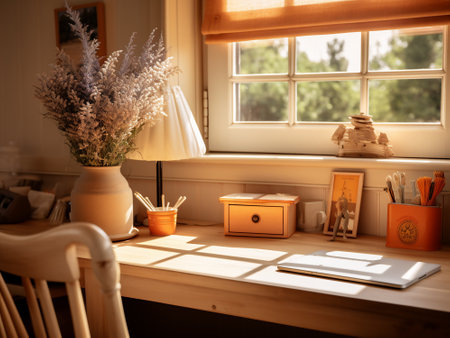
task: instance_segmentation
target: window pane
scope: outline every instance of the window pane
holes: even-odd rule
[[[391,70],[414,69],[442,69],[443,44],[442,35],[442,27],[427,27],[421,28],[370,32],[369,39],[369,70]]]
[[[235,44],[236,58],[236,64],[235,68],[236,74],[259,74],[282,73],[288,73],[288,41],[287,37],[282,39],[278,39],[262,40],[241,42]]]
[[[441,97],[441,79],[406,79],[402,80],[369,80],[369,111],[375,122],[435,122],[440,121]]]
[[[313,36],[296,37],[297,58],[296,62],[297,66],[297,72],[302,73],[331,72],[360,72],[361,56],[361,33],[347,33],[340,34]]]
[[[236,95],[236,116],[235,121],[239,122],[248,121],[288,121],[288,113],[287,109],[288,105],[288,84],[285,82],[268,82],[266,83],[241,83],[235,85]]]
[[[297,121],[317,121],[348,122],[349,116],[360,112],[360,80],[352,80],[350,81],[333,81],[311,82],[299,82],[297,85]]]

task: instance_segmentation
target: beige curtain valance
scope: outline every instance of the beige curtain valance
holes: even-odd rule
[[[205,36],[206,43],[217,43],[291,36],[325,34],[360,31],[403,28],[419,26],[441,25],[450,23],[450,0],[259,0],[205,0],[205,8],[202,32]]]

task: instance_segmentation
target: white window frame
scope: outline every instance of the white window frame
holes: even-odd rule
[[[368,32],[362,32],[361,73],[341,73],[295,74],[295,55],[291,55],[289,74],[271,75],[265,76],[233,75],[233,44],[213,44],[207,46],[209,106],[209,150],[223,152],[278,153],[336,155],[338,146],[331,141],[331,137],[339,123],[295,122],[296,109],[289,108],[289,122],[236,122],[232,120],[235,115],[233,109],[233,83],[238,82],[248,82],[257,80],[282,81],[339,80],[356,79],[361,81],[361,97],[360,112],[368,112],[368,80],[373,79],[442,78],[441,113],[441,121],[436,123],[410,123],[406,124],[396,123],[374,123],[375,130],[386,132],[393,147],[394,155],[400,157],[441,158],[450,158],[450,131],[448,125],[450,118],[450,111],[447,102],[450,102],[447,67],[449,63],[449,55],[448,26],[445,26],[443,32],[444,49],[442,70],[368,71]],[[295,85],[290,85],[291,95],[288,105],[296,108],[295,95]],[[290,52],[295,53],[295,38],[289,38]]]

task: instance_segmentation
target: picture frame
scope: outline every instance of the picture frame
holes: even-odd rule
[[[327,205],[327,218],[322,232],[327,235],[333,235],[334,226],[338,217],[337,213],[338,209],[337,204],[341,197],[346,198],[347,209],[349,218],[347,227],[346,236],[349,237],[356,238],[358,225],[360,208],[362,193],[364,176],[364,172],[332,172],[331,179],[329,197]],[[343,236],[343,232],[339,228],[336,236]],[[340,227],[343,227],[344,218],[340,217]]]
[[[100,2],[95,2],[75,6],[71,6],[73,10],[79,11],[81,22],[86,25],[87,25],[89,30],[93,31],[94,36],[99,42],[99,47],[97,52],[97,56],[100,60],[104,60],[106,56],[106,36],[104,3]],[[82,51],[81,43],[71,30],[69,23],[70,23],[70,19],[65,15],[66,11],[66,7],[54,9],[55,21],[56,45],[71,57],[75,65],[79,64],[81,59]]]

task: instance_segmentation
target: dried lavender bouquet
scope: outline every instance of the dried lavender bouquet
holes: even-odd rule
[[[164,116],[165,91],[170,77],[178,70],[166,56],[166,51],[162,39],[155,41],[155,30],[151,33],[140,55],[135,55],[134,33],[124,51],[113,51],[102,65],[96,55],[99,45],[97,39],[91,39],[92,32],[88,31],[88,27],[82,24],[78,12],[67,6],[67,13],[72,21],[71,29],[81,41],[83,50],[80,66],[74,66],[69,56],[60,49],[51,73],[41,74],[35,87],[35,94],[43,103],[46,109],[44,116],[55,120],[59,129],[64,135],[71,152],[77,162],[85,166],[112,166],[119,165],[126,159],[126,154],[135,149],[135,138],[145,124],[154,124]]]

